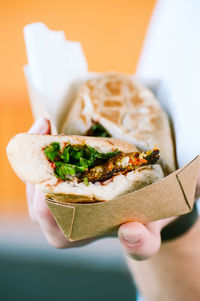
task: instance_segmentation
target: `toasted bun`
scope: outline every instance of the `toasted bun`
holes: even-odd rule
[[[56,197],[66,201],[73,202],[82,201],[86,202],[109,200],[124,194],[138,189],[157,181],[163,177],[163,173],[161,167],[158,165],[148,166],[142,167],[125,175],[121,175],[116,176],[109,182],[102,184],[97,182],[94,184],[90,182],[88,186],[83,183],[71,182],[63,182],[58,180],[55,176],[51,165],[44,154],[43,149],[52,142],[59,142],[62,148],[65,143],[76,144],[86,144],[97,149],[99,152],[108,152],[117,149],[125,153],[137,151],[137,148],[133,145],[126,142],[110,138],[102,138],[74,136],[58,136],[31,134],[19,134],[10,141],[7,148],[7,152],[9,160],[13,168],[19,177],[23,180],[34,184],[49,197]]]
[[[156,144],[160,149],[160,154],[165,173],[165,175],[175,170],[175,165],[173,145],[170,128],[167,116],[151,91],[138,83],[130,76],[108,73],[100,76],[85,83],[80,90],[76,99],[67,117],[62,130],[66,134],[73,134],[84,135],[95,121],[103,125],[113,138],[125,140],[135,145],[140,149],[144,150],[153,149]]]

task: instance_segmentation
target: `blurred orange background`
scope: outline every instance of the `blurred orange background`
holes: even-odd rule
[[[25,186],[17,177],[12,170],[7,160],[5,149],[10,138],[17,133],[27,131],[33,121],[29,104],[27,91],[23,73],[23,66],[27,63],[23,35],[23,28],[26,24],[39,21],[43,22],[52,29],[64,31],[67,39],[81,42],[87,59],[90,71],[105,71],[114,70],[127,73],[133,73],[136,67],[149,21],[156,0],[103,0],[99,1],[89,0],[67,0],[47,1],[31,0],[27,1],[23,0],[9,0],[5,1],[1,1],[0,20],[0,33],[1,37],[0,56],[0,71],[1,75],[0,92],[0,137],[1,141],[0,156],[1,163],[0,180],[0,212],[22,212],[26,211],[25,190]]]

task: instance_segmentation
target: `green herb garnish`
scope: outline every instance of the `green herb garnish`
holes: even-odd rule
[[[83,181],[87,187],[89,184],[89,182],[87,177],[85,177],[84,176]]]
[[[95,166],[95,164],[104,162],[120,153],[118,150],[112,151],[114,152],[102,153],[98,152],[96,149],[87,145],[66,145],[61,153],[60,143],[54,142],[47,146],[44,150],[44,152],[49,161],[53,164],[54,170],[55,175],[62,180],[65,181],[69,175],[78,177],[82,173]],[[86,185],[88,185],[88,179],[84,178],[83,180]]]
[[[54,162],[57,157],[59,158],[60,156],[60,144],[56,142],[51,143],[48,147],[45,148],[44,152],[47,157],[50,161]]]
[[[88,136],[103,137],[111,137],[110,133],[99,123],[97,122],[95,122],[90,128],[85,135]]]

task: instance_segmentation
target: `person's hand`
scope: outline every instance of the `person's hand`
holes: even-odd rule
[[[160,234],[163,228],[171,222],[177,218],[175,217],[144,224],[146,225],[136,222],[129,222],[124,224],[119,228],[118,235],[124,249],[127,254],[133,258],[137,260],[144,260],[150,258],[157,253],[160,247],[161,243],[161,236]],[[200,172],[197,179],[195,198],[196,201],[200,196]]]
[[[57,248],[66,248],[80,246],[88,243],[93,240],[83,240],[76,242],[71,242],[67,241],[67,240],[57,224],[49,209],[44,200],[44,195],[34,187],[35,186],[28,183],[26,185],[26,191],[28,204],[29,214],[32,220],[40,224],[40,226],[49,244]],[[46,119],[38,119],[31,128],[28,133],[45,134],[50,134],[50,122]]]
[[[119,239],[126,253],[134,259],[139,260],[143,260],[147,259],[151,257],[157,253],[160,247],[161,243],[161,237],[160,233],[163,228],[164,227],[176,218],[169,218],[167,219],[161,220],[145,224],[146,225],[136,222],[129,222],[122,225],[119,229],[118,233]]]
[[[160,233],[163,227],[173,220],[175,218],[171,218],[167,219],[149,223],[145,225],[135,222],[131,222],[123,224],[119,229],[119,238],[126,252],[134,258],[140,260],[147,259],[156,254],[159,249],[161,241],[160,237]],[[91,239],[87,239],[76,242],[68,242],[64,235],[60,229],[51,213],[44,200],[44,195],[40,192],[31,184],[27,183],[26,186],[28,204],[29,214],[33,221],[38,222],[49,244],[57,248],[66,248],[79,246],[87,244],[95,240],[97,238]],[[34,124],[29,131],[29,133],[46,134],[50,134],[50,124],[48,120],[44,119],[38,119]]]
[[[161,236],[160,234],[163,228],[176,219],[176,217],[172,217],[174,218],[170,218],[153,222],[152,223],[148,223],[144,225],[140,223],[136,222],[129,222],[124,224],[119,228],[118,235],[124,249],[127,254],[134,259],[139,260],[144,260],[150,258],[158,252],[161,244]],[[200,196],[200,172],[197,179],[195,198],[196,201]]]

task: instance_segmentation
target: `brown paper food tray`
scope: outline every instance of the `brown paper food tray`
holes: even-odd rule
[[[185,166],[177,170],[173,173],[161,180],[144,188],[106,202],[99,202],[87,204],[75,203],[68,203],[64,200],[46,198],[46,202],[59,226],[68,240],[73,241],[101,235],[117,229],[120,224],[129,221],[138,221],[145,223],[169,217],[176,216],[190,212],[193,206],[198,172],[200,168],[200,157],[199,155]],[[50,119],[51,124],[52,134],[56,134],[59,129],[60,120],[57,115],[55,119],[51,118],[47,108],[43,105],[42,96],[33,87],[29,80],[26,69],[25,73],[33,114],[35,118],[44,117]]]
[[[192,210],[194,201],[197,178],[200,167],[200,155],[195,158],[184,167],[177,170],[168,176],[157,182],[139,190],[114,199],[110,201],[86,204],[76,203],[59,203],[54,199],[46,198],[46,202],[53,215],[64,234],[67,239],[71,241],[79,240],[104,234],[114,230],[118,228],[120,224],[129,221],[138,221],[144,223],[151,222],[156,220],[188,213]]]

